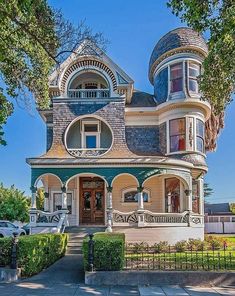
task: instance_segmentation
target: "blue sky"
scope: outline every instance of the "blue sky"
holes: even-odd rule
[[[127,0],[112,1],[108,0],[50,0],[49,3],[53,6],[61,9],[65,17],[69,19],[76,24],[80,21],[86,19],[86,23],[96,31],[101,31],[110,42],[107,51],[108,55],[135,80],[135,88],[152,93],[153,89],[148,80],[148,64],[151,53],[156,43],[161,36],[176,27],[182,26],[178,18],[172,15],[170,10],[166,6],[166,1],[160,0]],[[7,147],[0,146],[0,182],[7,186],[14,184],[19,188],[29,193],[30,181],[30,169],[25,160],[26,157],[38,156],[44,153],[46,144],[46,132],[45,127],[40,117],[37,113],[34,107],[29,111],[22,108],[16,105],[14,114],[9,119],[4,129],[6,134]],[[234,170],[235,158],[234,148],[235,146],[235,130],[234,125],[235,103],[231,103],[227,111],[225,127],[218,141],[218,150],[214,153],[209,153],[207,159],[209,167],[209,172],[206,178],[207,181],[214,190],[214,195],[208,200],[215,202],[235,201],[235,187],[233,183],[235,178]]]

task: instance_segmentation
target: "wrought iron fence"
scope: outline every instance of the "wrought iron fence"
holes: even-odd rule
[[[159,245],[151,246],[144,244],[128,244],[125,249],[125,261],[124,268],[127,270],[197,270],[217,271],[215,270],[235,270],[235,250],[229,250],[225,245],[223,249],[218,249],[213,248],[209,249],[203,247],[199,250],[193,248],[193,247],[184,250],[178,251],[175,247],[169,246],[161,246],[159,249]]]

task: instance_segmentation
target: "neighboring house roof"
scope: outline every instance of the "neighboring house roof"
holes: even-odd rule
[[[157,43],[151,55],[149,65],[149,76],[151,76],[151,74],[152,68],[154,64],[161,56],[170,51],[174,49],[186,48],[190,47],[197,48],[201,53],[202,51],[205,55],[208,51],[208,48],[205,40],[202,36],[202,35],[190,28],[186,27],[180,27],[169,32],[162,37]]]
[[[224,203],[210,204],[206,203],[205,206],[205,213],[209,214],[210,215],[232,215],[233,213],[231,212],[229,203]]]
[[[157,104],[155,100],[153,95],[148,93],[137,90],[134,90],[133,93],[131,100],[131,103],[126,105],[128,107],[155,107]]]

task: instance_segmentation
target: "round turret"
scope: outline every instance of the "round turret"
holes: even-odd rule
[[[162,37],[157,43],[152,53],[149,64],[149,76],[150,82],[154,85],[155,95],[158,102],[161,103],[171,99],[185,98],[190,97],[197,97],[199,93],[197,79],[201,71],[201,65],[203,60],[207,54],[208,50],[207,45],[203,37],[195,31],[190,28],[178,28],[171,31]]]

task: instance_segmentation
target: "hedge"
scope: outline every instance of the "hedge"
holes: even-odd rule
[[[38,273],[45,268],[49,266],[64,255],[66,250],[68,238],[68,234],[34,234],[36,235],[25,236],[19,237],[17,256],[18,260],[18,265],[21,269],[22,276],[27,277]],[[0,238],[0,266],[6,266],[10,264],[11,260],[11,238]]]
[[[124,259],[125,239],[125,235],[122,233],[95,233],[93,240],[94,240],[94,270],[121,270],[124,265]],[[90,238],[86,237],[83,242],[83,253],[84,269],[89,271],[88,256],[88,242]]]

